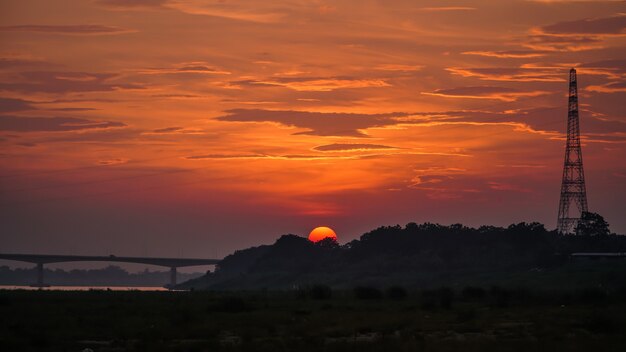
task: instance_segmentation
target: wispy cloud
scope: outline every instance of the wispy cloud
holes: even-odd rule
[[[121,89],[143,89],[141,85],[126,83],[113,83],[114,79],[119,77],[117,74],[105,73],[73,72],[57,71],[30,71],[26,72],[19,72],[11,82],[6,82],[0,83],[0,89],[8,91],[29,92],[63,93],[70,92],[111,91]]]
[[[454,74],[465,77],[475,77],[482,80],[501,81],[512,82],[510,81],[527,82],[559,82],[566,81],[564,74],[567,68],[555,69],[554,67],[546,68],[524,67],[515,68],[503,67],[475,68],[449,67],[445,69]]]
[[[13,112],[21,111],[36,110],[36,107],[32,106],[32,102],[20,99],[4,98],[0,97],[0,113]]]
[[[362,144],[356,143],[352,144],[344,143],[336,143],[332,144],[324,145],[317,146],[312,149],[325,152],[347,151],[370,150],[374,150],[397,149],[394,147],[384,145],[374,144]]]
[[[97,0],[97,3],[104,6],[116,9],[134,9],[157,8],[163,8],[170,0]]]
[[[604,42],[607,38],[626,35],[626,14],[616,14],[618,15],[607,17],[575,20],[556,23],[533,28],[529,36],[522,44],[523,46],[537,50],[566,52],[570,51],[574,52],[601,48],[606,45]]]
[[[518,59],[531,58],[541,57],[546,55],[546,52],[541,51],[527,50],[510,50],[506,51],[470,51],[462,52],[462,54],[467,55],[472,55],[488,57],[503,58],[514,58]]]
[[[366,157],[370,157],[373,155],[362,156],[364,155],[337,156],[317,155],[295,154],[278,155],[260,154],[208,154],[204,155],[194,155],[185,157],[185,159],[194,160],[230,160],[228,159],[240,160],[247,159],[258,160],[262,159],[267,160],[287,160],[296,161],[319,160],[323,160],[342,159],[346,160],[353,159],[358,159]],[[373,156],[379,156],[378,154]]]
[[[394,118],[409,115],[405,113],[371,114],[335,113],[328,113],[301,111],[272,110],[252,109],[235,109],[226,111],[227,115],[216,118],[221,121],[238,122],[272,122],[287,126],[302,128],[306,130],[295,134],[327,136],[341,136],[364,137],[368,136],[363,131],[368,128],[392,125],[398,123]]]
[[[125,123],[106,121],[95,121],[81,118],[65,117],[32,117],[10,116],[0,116],[0,131],[27,132],[52,132],[75,131],[93,129],[103,129],[115,127],[125,127]]]
[[[38,32],[39,33],[61,34],[68,35],[113,35],[133,32],[133,30],[111,26],[87,24],[81,25],[22,25],[0,26],[0,31]]]
[[[598,34],[612,35],[623,34],[626,29],[626,14],[619,14],[615,16],[600,18],[584,19],[562,22],[544,26],[540,28],[543,33],[561,35],[572,35],[589,34],[600,35]]]
[[[190,14],[220,17],[233,20],[263,23],[273,23],[285,18],[287,9],[279,7],[273,4],[269,3],[259,6],[258,2],[247,0],[234,2],[228,1],[217,1],[209,2],[202,0],[179,0],[175,1],[170,1],[165,4],[166,7]]]
[[[190,62],[187,62],[174,65],[172,67],[158,68],[149,68],[139,71],[139,73],[144,74],[198,74],[221,75],[230,75],[231,72],[213,66],[206,62],[202,61],[194,61]]]
[[[596,36],[584,35],[572,35],[564,36],[543,34],[542,33],[529,35],[527,38],[521,45],[534,50],[553,52],[576,52],[602,48],[604,45],[602,39]]]
[[[600,85],[592,85],[585,87],[585,90],[593,92],[606,93],[625,93],[626,91],[626,82],[622,81],[623,82],[611,82],[606,84]]]
[[[108,159],[104,159],[98,160],[96,164],[99,165],[113,165],[124,164],[128,162],[130,160],[127,158],[112,158]]]
[[[440,7],[424,7],[416,9],[416,10],[420,11],[429,12],[439,12],[458,11],[472,11],[477,9],[475,7],[455,6],[442,6]]]
[[[142,133],[145,135],[157,135],[178,134],[204,134],[205,132],[204,130],[197,128],[189,128],[179,127],[168,127],[156,129]]]
[[[523,97],[533,97],[548,94],[550,92],[537,90],[535,91],[522,91],[511,88],[491,86],[476,86],[472,87],[462,87],[447,89],[439,89],[432,92],[422,92],[422,94],[451,98],[483,99],[492,99],[511,102]]]
[[[377,70],[386,71],[395,71],[408,72],[419,71],[423,69],[425,65],[417,65],[397,64],[383,64],[373,67]]]
[[[297,91],[327,92],[342,89],[375,88],[389,87],[391,85],[383,80],[377,79],[336,78],[327,78],[285,77],[281,78],[260,80],[248,80],[231,82],[236,85],[261,86],[278,86],[288,88]]]

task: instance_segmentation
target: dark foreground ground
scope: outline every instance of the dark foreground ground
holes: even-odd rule
[[[94,291],[72,292],[50,291],[0,291],[0,351],[82,351],[87,348],[98,351],[429,351],[624,351],[626,347],[626,291],[593,288],[570,291],[531,291],[523,289],[488,288],[440,289],[408,292],[401,288],[379,290],[367,287],[342,291],[330,291],[325,285],[286,292],[146,292]]]

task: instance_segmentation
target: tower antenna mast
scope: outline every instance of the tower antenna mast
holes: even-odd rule
[[[569,72],[569,94],[566,147],[559,207],[557,227],[558,232],[562,234],[572,234],[583,212],[587,212],[587,201],[580,138],[579,116],[577,86],[577,80],[576,71],[573,67]],[[572,204],[575,205],[576,211],[574,211]]]

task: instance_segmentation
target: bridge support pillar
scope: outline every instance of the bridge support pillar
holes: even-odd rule
[[[172,290],[177,283],[177,267],[171,267],[170,270],[170,287]]]
[[[37,274],[37,282],[31,285],[33,287],[46,287],[50,286],[46,284],[44,282],[44,276],[43,263],[38,263],[36,264]]]

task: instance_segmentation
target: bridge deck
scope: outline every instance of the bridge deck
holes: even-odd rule
[[[92,256],[70,255],[29,254],[0,254],[0,259],[10,260],[42,264],[66,262],[91,261],[118,262],[135,263],[169,267],[183,267],[190,266],[213,265],[217,264],[221,261],[218,259],[180,258],[137,257],[132,257],[116,256],[112,255],[108,256]]]

